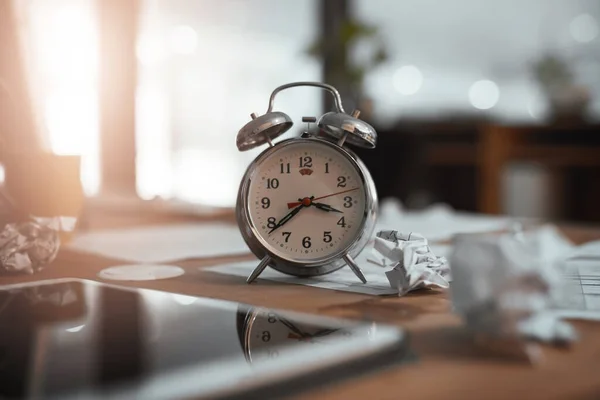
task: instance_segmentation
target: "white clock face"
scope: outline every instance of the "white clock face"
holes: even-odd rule
[[[315,141],[299,140],[283,146],[258,163],[250,178],[251,182],[248,191],[249,216],[263,243],[275,254],[283,259],[304,262],[308,262],[326,259],[347,248],[358,237],[365,218],[366,195],[362,177],[357,167],[339,151],[332,147]]]

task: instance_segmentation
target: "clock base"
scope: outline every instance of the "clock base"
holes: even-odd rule
[[[255,279],[259,277],[260,275],[269,264],[272,260],[270,256],[266,255],[248,277],[246,281],[248,284],[252,283]],[[367,283],[366,279],[360,268],[349,254],[343,255],[343,259],[350,268],[354,273],[363,283]]]

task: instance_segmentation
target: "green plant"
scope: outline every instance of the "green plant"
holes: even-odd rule
[[[348,87],[357,94],[361,92],[365,75],[388,59],[388,55],[382,38],[379,34],[377,27],[371,26],[355,20],[346,20],[341,24],[334,41],[329,38],[321,37],[311,44],[307,51],[309,55],[322,59],[327,56],[330,61],[330,73],[334,82]],[[369,40],[374,48],[369,58],[365,61],[358,65],[351,63],[348,58],[348,54],[352,51],[354,47],[361,40]]]

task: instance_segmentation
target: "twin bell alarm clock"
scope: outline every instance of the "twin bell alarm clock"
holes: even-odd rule
[[[371,175],[360,159],[345,146],[350,145],[367,148],[375,148],[377,135],[373,127],[358,118],[360,113],[357,109],[351,114],[345,113],[338,91],[330,85],[314,82],[295,82],[278,87],[271,94],[267,111],[263,116],[251,115],[252,119],[238,133],[236,143],[239,150],[244,151],[266,144],[267,148],[248,166],[239,188],[236,207],[236,216],[241,233],[249,248],[261,261],[247,279],[250,284],[269,266],[283,273],[300,277],[318,276],[333,272],[347,265],[364,284],[366,279],[354,259],[367,244],[374,230],[378,205],[376,191]],[[273,143],[275,139],[292,127],[293,123],[288,114],[273,110],[276,95],[283,90],[301,86],[309,86],[324,89],[334,96],[336,110],[324,114],[318,121],[314,118],[303,118],[303,122],[318,122],[319,133],[305,132],[298,137]]]

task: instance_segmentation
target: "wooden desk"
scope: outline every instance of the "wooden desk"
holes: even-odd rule
[[[302,393],[296,398],[309,399],[351,399],[446,398],[491,399],[522,398],[532,399],[577,398],[600,398],[600,323],[574,322],[582,339],[569,350],[556,348],[544,348],[545,361],[536,368],[510,360],[487,357],[473,347],[458,318],[450,312],[450,303],[447,293],[442,291],[421,291],[402,298],[392,297],[378,297],[293,285],[283,285],[263,280],[248,286],[242,278],[203,271],[203,267],[223,262],[245,260],[248,256],[202,260],[193,260],[177,263],[186,270],[186,275],[169,280],[129,283],[125,285],[149,288],[172,292],[238,301],[262,306],[357,319],[370,320],[403,326],[411,333],[411,346],[417,357],[415,363],[399,365]],[[100,270],[117,263],[113,260],[63,250],[54,263],[37,275],[0,277],[0,285],[62,277],[94,279]],[[564,228],[565,233],[577,243],[600,238],[600,229]]]

